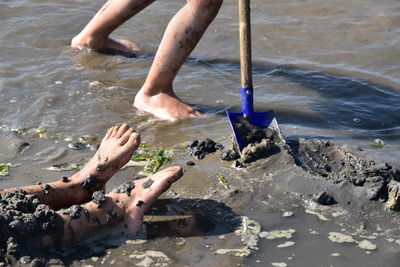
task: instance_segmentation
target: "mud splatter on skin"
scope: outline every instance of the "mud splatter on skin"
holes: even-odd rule
[[[112,223],[121,222],[123,220],[123,216],[112,210],[110,210],[106,212],[107,214],[106,220],[108,223]]]
[[[95,189],[99,189],[100,181],[97,177],[96,175],[91,174],[88,178],[82,181],[81,184],[82,188],[89,192],[93,192],[97,190]]]
[[[37,197],[33,195],[29,195],[20,188],[15,191],[1,194],[0,199],[0,262],[4,262],[6,265],[11,264],[6,259],[11,259],[18,261],[21,257],[26,256],[21,260],[27,263],[34,261],[44,265],[43,254],[40,247],[40,241],[43,235],[49,235],[55,245],[59,244],[59,237],[63,235],[63,222],[60,216],[48,206],[40,203]]]
[[[69,182],[69,178],[65,176],[61,178],[62,182],[67,183]]]
[[[112,190],[111,192],[118,193],[126,193],[128,197],[129,195],[130,197],[131,191],[135,188],[135,184],[132,182],[127,182],[127,181]]]
[[[136,206],[140,207],[145,204],[142,200],[139,200],[136,205]]]
[[[49,184],[45,184],[42,188],[43,188],[46,195],[48,195],[50,190],[52,189],[50,185]]]
[[[95,191],[92,196],[92,200],[96,205],[97,203],[97,207],[100,208],[105,201],[106,200],[105,196],[105,192],[102,190],[98,190],[100,191]]]
[[[72,206],[71,206],[70,210],[70,214],[69,214],[72,219],[76,219],[80,217],[81,215],[82,207],[79,205],[74,205]]]
[[[150,179],[146,180],[146,181],[142,183],[142,188],[146,189],[150,187],[154,182],[154,180]]]

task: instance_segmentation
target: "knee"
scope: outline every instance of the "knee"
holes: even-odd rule
[[[218,13],[219,10],[223,2],[223,0],[188,0],[189,3],[193,5],[196,9],[202,12],[214,14]]]

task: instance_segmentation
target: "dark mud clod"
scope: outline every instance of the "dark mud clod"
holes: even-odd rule
[[[81,183],[82,188],[90,192],[94,192],[98,186],[100,182],[100,180],[94,175],[89,175],[89,177],[83,181]]]
[[[196,165],[195,162],[191,161],[187,161],[186,164],[188,166],[192,166]]]
[[[81,214],[82,208],[80,205],[73,205],[72,207],[71,205],[69,216],[73,219],[79,218]]]
[[[39,204],[38,198],[33,195],[29,195],[21,189],[17,189],[16,191],[4,193],[0,195],[0,225],[1,229],[0,234],[0,262],[8,263],[4,260],[7,258],[13,258],[21,263],[27,263],[33,261],[36,257],[39,261],[42,254],[41,249],[36,245],[38,240],[42,238],[45,233],[51,235],[59,231],[62,224],[62,220],[58,214],[48,206],[43,204]],[[11,264],[6,264],[6,266],[14,266]]]
[[[256,143],[251,143],[242,150],[241,159],[242,163],[249,163],[257,160],[263,158],[267,157],[274,142],[270,139],[263,139]]]
[[[129,197],[131,193],[131,191],[135,188],[135,184],[132,182],[127,182],[127,181],[117,187],[111,190],[113,191],[110,192],[119,193],[126,193]]]
[[[321,204],[322,205],[332,205],[337,204],[337,203],[333,197],[331,195],[324,191],[316,195],[315,199],[317,203]]]
[[[246,144],[250,144],[259,143],[263,139],[268,139],[277,143],[283,141],[280,133],[270,128],[266,127],[259,127],[251,124],[245,116],[237,117],[233,125],[237,134]]]
[[[136,206],[140,207],[144,204],[146,204],[141,200],[139,200],[136,205]]]
[[[63,181],[61,182],[68,183],[69,182],[69,178],[65,176],[63,176],[61,180]]]
[[[202,141],[194,140],[189,146],[189,150],[191,155],[195,156],[198,159],[202,159],[204,158],[206,154],[212,153],[217,151],[223,149],[223,145],[212,140],[208,138]]]
[[[105,192],[102,190],[98,190],[100,191],[95,191],[92,196],[92,200],[96,205],[97,203],[97,207],[100,208],[105,201],[106,200],[105,196]]]
[[[232,149],[231,150],[227,150],[222,152],[220,156],[221,159],[225,161],[230,161],[235,160],[240,158],[240,156],[239,152],[236,151]]]
[[[142,183],[142,188],[146,189],[150,187],[154,182],[154,180],[150,179],[146,180],[146,181]]]

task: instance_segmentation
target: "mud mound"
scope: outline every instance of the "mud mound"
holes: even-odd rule
[[[29,265],[39,266],[44,265],[45,260],[39,256],[42,255],[41,246],[41,238],[46,234],[51,237],[56,244],[57,239],[54,237],[63,235],[58,231],[63,231],[62,221],[58,214],[48,206],[40,203],[37,197],[33,195],[29,195],[24,191],[19,189],[15,191],[1,194],[0,199],[0,223],[1,227],[0,236],[0,263],[7,265],[13,265],[17,262],[25,266]]]
[[[387,201],[388,195],[388,185],[390,181],[400,181],[400,171],[385,163],[379,163],[369,160],[361,159],[349,152],[338,146],[334,145],[330,142],[326,142],[319,140],[307,140],[301,139],[298,141],[293,141],[289,142],[293,155],[297,164],[308,171],[318,176],[336,183],[347,181],[351,182],[354,186],[363,187],[369,199],[374,200],[382,199]]]

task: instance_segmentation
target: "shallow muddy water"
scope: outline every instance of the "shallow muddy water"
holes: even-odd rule
[[[191,141],[211,138],[229,147],[231,131],[225,110],[240,110],[237,1],[225,1],[219,14],[175,79],[175,91],[183,100],[195,105],[207,114],[201,118],[170,124],[157,121],[132,109],[131,105],[146,76],[166,25],[185,1],[158,1],[120,27],[112,36],[133,40],[140,45],[143,53],[136,59],[104,55],[88,51],[80,51],[69,48],[69,42],[101,6],[101,1],[0,1],[0,162],[22,165],[10,168],[10,176],[0,177],[0,188],[52,181],[73,172],[53,172],[44,169],[54,164],[88,159],[95,152],[91,149],[71,150],[67,145],[83,135],[103,136],[107,128],[118,122],[127,122],[142,132],[142,141],[150,145],[175,150],[171,164],[185,165],[186,174],[163,198],[179,200],[175,205],[198,205],[196,214],[207,207],[212,207],[203,214],[216,227],[213,231],[183,238],[175,235],[154,238],[140,245],[130,243],[104,250],[102,246],[91,245],[86,254],[80,250],[64,259],[67,265],[105,265],[125,266],[138,263],[145,258],[152,258],[154,264],[177,266],[273,266],[334,266],[398,266],[400,252],[399,213],[383,210],[383,205],[377,201],[366,202],[359,206],[347,207],[345,201],[329,208],[317,206],[311,199],[311,194],[330,188],[328,184],[308,181],[316,178],[298,167],[286,157],[275,154],[243,171],[231,168],[231,163],[220,161],[218,152],[207,155],[203,161],[190,156],[184,145]],[[270,2],[257,0],[252,2],[252,24],[253,72],[255,91],[255,105],[258,112],[273,108],[285,137],[292,140],[301,138],[329,140],[365,158],[386,162],[399,169],[400,145],[400,2],[395,0],[335,1],[306,0]],[[293,237],[268,240],[249,231],[236,234],[229,222],[222,223],[224,215],[258,222],[263,232],[294,229]],[[356,243],[336,244],[327,239],[330,232],[339,232],[352,235],[358,243],[365,239],[377,245],[377,249],[369,251],[359,248]],[[252,247],[241,240],[244,235],[247,241],[256,236],[258,241],[247,258],[215,253],[218,249]],[[136,176],[140,167],[122,169],[110,182],[109,189]],[[215,173],[223,174],[232,188],[226,189],[218,182]],[[222,210],[220,218],[216,214],[222,206],[231,210]],[[285,211],[293,211],[293,216],[283,217]],[[196,165],[186,166],[188,160],[194,161]],[[153,250],[161,253],[142,253]],[[329,221],[320,218],[322,213]]]

